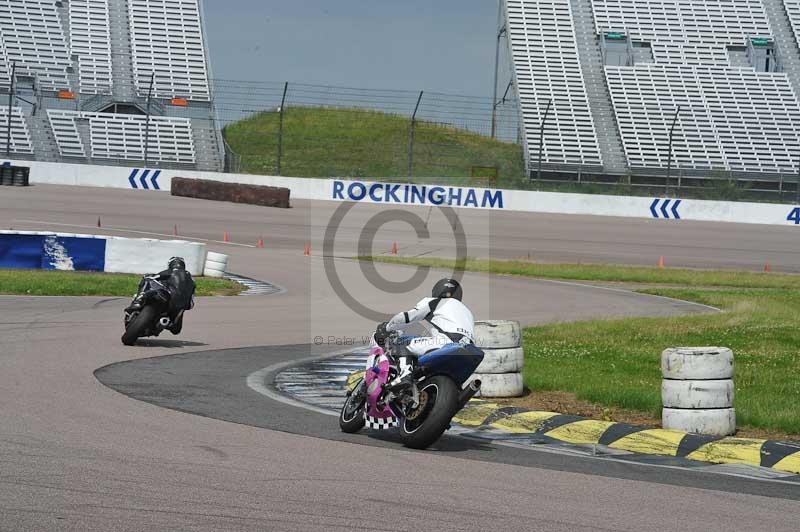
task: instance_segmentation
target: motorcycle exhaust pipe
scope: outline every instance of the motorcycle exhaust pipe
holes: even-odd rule
[[[464,389],[459,392],[458,401],[458,410],[464,407],[471,398],[480,390],[481,386],[481,382],[479,379],[475,379],[467,385]]]
[[[162,328],[166,328],[170,325],[171,321],[168,317],[161,317],[159,320],[159,324]]]

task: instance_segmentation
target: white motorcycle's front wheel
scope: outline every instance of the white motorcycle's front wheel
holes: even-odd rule
[[[366,401],[366,387],[363,377],[348,394],[340,413],[339,420],[340,429],[346,433],[353,433],[357,432],[363,428],[365,424],[364,412]]]

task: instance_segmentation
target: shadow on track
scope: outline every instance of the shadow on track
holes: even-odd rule
[[[139,339],[136,344],[138,347],[157,348],[172,348],[195,347],[207,346],[208,344],[200,342],[185,341],[179,340],[163,340],[143,339]]]
[[[481,441],[476,439],[450,436],[446,433],[436,442],[426,450],[444,453],[457,453],[473,451],[492,451],[493,448],[488,440]],[[370,439],[386,443],[391,443],[402,447],[402,442],[399,435],[396,431],[390,431],[382,432],[376,431],[366,432],[359,433]]]

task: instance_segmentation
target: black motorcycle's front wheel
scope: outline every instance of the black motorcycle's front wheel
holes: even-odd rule
[[[355,433],[362,429],[365,425],[364,410],[366,402],[366,387],[363,377],[348,395],[340,413],[339,420],[339,424],[342,431],[346,433]]]
[[[121,338],[123,344],[129,346],[135,345],[138,338],[144,335],[149,326],[155,322],[157,315],[157,311],[155,307],[150,305],[146,305],[134,316],[130,319],[126,325],[126,329]]]
[[[400,424],[400,436],[405,446],[416,449],[425,449],[439,439],[448,427],[457,407],[458,389],[453,380],[445,376],[435,376],[423,381],[419,386],[419,405],[407,414]]]

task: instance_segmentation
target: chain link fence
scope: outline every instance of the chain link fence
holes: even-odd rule
[[[304,177],[355,177],[409,179],[432,177],[469,181],[502,181],[521,180],[525,176],[517,102],[506,95],[493,107],[492,99],[421,91],[378,90],[291,83],[250,83],[227,80],[215,80],[216,110],[223,128],[226,150],[226,162],[230,170],[250,173]],[[491,137],[493,118],[496,124],[495,139]]]

